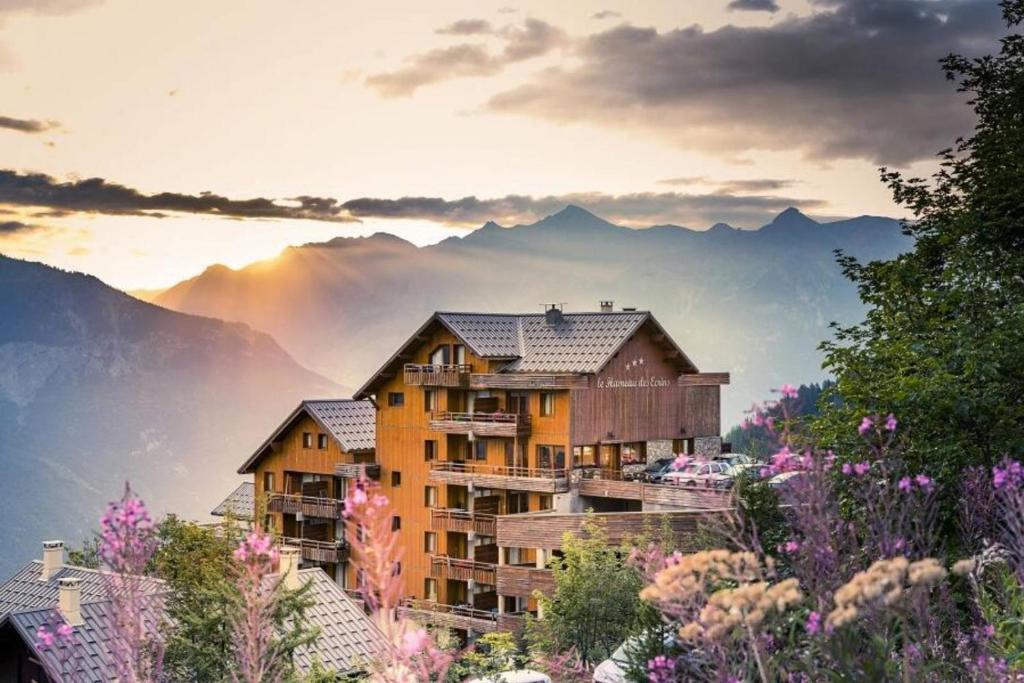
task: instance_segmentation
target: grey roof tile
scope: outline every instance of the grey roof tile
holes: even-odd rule
[[[375,449],[375,434],[376,416],[373,404],[367,400],[340,399],[342,400],[307,400],[302,403],[312,415],[331,432],[346,451]]]
[[[234,519],[250,521],[254,519],[255,509],[255,487],[254,482],[248,481],[241,484],[210,513],[214,516],[226,517],[230,515]]]
[[[56,606],[58,598],[60,578],[80,578],[83,603],[101,600],[106,597],[105,576],[103,572],[97,570],[69,565],[65,565],[59,569],[46,581],[40,581],[42,562],[35,560],[25,565],[14,575],[0,585],[0,618],[13,611]],[[162,585],[157,579],[151,579],[153,587]]]

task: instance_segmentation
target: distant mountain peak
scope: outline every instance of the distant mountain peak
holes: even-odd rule
[[[800,226],[819,225],[818,223],[804,214],[798,209],[791,206],[784,210],[773,219],[770,225],[775,226]]]
[[[719,222],[710,227],[708,231],[710,233],[729,233],[736,232],[738,229],[728,224],[723,222]]]
[[[552,227],[559,228],[588,229],[597,228],[601,229],[618,227],[587,210],[577,205],[570,204],[557,213],[550,215],[534,224],[537,227]]]

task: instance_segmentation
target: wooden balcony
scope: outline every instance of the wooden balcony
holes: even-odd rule
[[[496,543],[500,547],[562,549],[565,535],[579,536],[583,534],[585,522],[589,516],[585,513],[558,513],[546,511],[497,516]],[[656,535],[667,525],[673,532],[680,548],[689,548],[691,541],[695,543],[699,524],[709,516],[722,513],[703,509],[702,511],[670,511],[593,513],[593,517],[602,522],[610,545],[617,545],[643,535]]]
[[[449,531],[465,533],[473,532],[482,536],[494,537],[496,530],[496,516],[492,514],[476,513],[455,509],[431,509],[431,529],[435,531]]]
[[[436,461],[431,463],[431,469],[427,481],[465,486],[471,484],[480,488],[505,489],[546,493],[560,493],[569,491],[569,483],[568,470],[562,469],[534,468],[499,466],[452,461]]]
[[[404,383],[408,386],[463,387],[468,385],[471,370],[471,366],[466,364],[405,364],[404,369]]]
[[[301,514],[305,517],[336,520],[341,519],[344,505],[343,501],[334,498],[305,496],[294,494],[270,493],[267,500],[267,511],[274,513]]]
[[[462,412],[436,411],[431,414],[430,429],[435,431],[451,434],[468,434],[472,432],[476,437],[524,437],[530,433],[530,421],[529,416],[512,413],[494,412]]]
[[[496,593],[501,596],[512,596],[528,598],[533,596],[535,590],[549,596],[554,594],[554,576],[552,570],[539,568],[533,566],[499,565],[496,572]]]
[[[480,584],[495,585],[495,564],[481,562],[465,559],[452,558],[444,555],[430,555],[431,564],[430,569],[430,577],[440,579],[450,579],[464,581],[472,580]]]
[[[398,610],[400,616],[404,616],[426,625],[432,625],[449,628],[486,633],[498,630],[498,616],[496,612],[475,609],[470,607],[450,605],[424,600],[405,599],[400,604]]]
[[[584,389],[589,387],[589,378],[584,375],[570,375],[531,373],[474,373],[470,375],[469,388],[473,389],[544,390],[571,389]]]
[[[300,548],[302,559],[319,563],[337,563],[347,561],[349,554],[349,547],[343,540],[333,541],[322,541],[302,538],[288,537],[280,537],[279,542],[283,545]]]
[[[641,501],[646,504],[664,505],[682,510],[720,510],[732,507],[731,491],[702,486],[655,484],[622,480],[621,472],[609,470],[590,470],[577,479],[575,472],[573,485],[581,496],[587,496]]]
[[[526,627],[526,617],[528,613],[524,612],[519,612],[515,613],[505,613],[497,615],[497,622],[498,630],[502,632],[517,633],[521,632]]]
[[[358,479],[363,472],[368,479],[379,480],[380,477],[381,467],[378,463],[340,463],[335,465],[335,472],[336,476],[348,479]]]

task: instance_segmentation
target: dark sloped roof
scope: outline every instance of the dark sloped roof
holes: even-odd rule
[[[73,566],[63,566],[46,581],[39,580],[42,568],[42,562],[35,560],[25,565],[14,575],[0,585],[0,617],[17,610],[51,607],[57,605],[59,590],[59,578],[77,578],[81,580],[82,602],[101,600],[106,597],[103,574],[97,570]]]
[[[214,516],[229,517],[240,520],[253,520],[255,512],[255,482],[248,481],[241,484],[210,513]]]
[[[614,311],[610,312],[563,313],[558,323],[548,323],[545,314],[508,314],[436,312],[355,395],[362,396],[369,394],[376,381],[415,344],[435,320],[456,335],[477,357],[510,361],[499,372],[586,374],[597,374],[624,344],[645,324],[651,324],[677,352],[681,362],[690,371],[695,372],[696,368],[650,313],[645,311]]]
[[[386,642],[385,636],[352,598],[320,568],[299,570],[301,580],[312,582],[311,593],[315,603],[305,612],[309,625],[320,628],[319,636],[312,647],[302,648],[296,651],[296,665],[303,672],[308,671],[315,660],[340,672],[347,672],[366,669],[367,663],[380,653]]]
[[[113,626],[109,600],[81,604],[83,624],[73,627],[73,654],[67,657],[66,665],[60,660],[64,653],[55,648],[41,649],[36,646],[36,631],[43,626],[54,628],[65,621],[56,607],[14,612],[6,618],[35,657],[51,670],[59,672],[65,667],[70,679],[84,683],[107,683],[118,679],[118,673],[115,669],[111,646],[116,634]],[[149,632],[156,633],[163,612],[155,607],[143,612],[145,626]]]
[[[286,431],[301,414],[307,414],[337,441],[342,450],[348,452],[352,451],[371,450],[375,448],[375,434],[376,418],[374,405],[369,400],[342,399],[304,400],[240,467],[237,473],[244,474],[249,473],[272,443],[282,432]]]

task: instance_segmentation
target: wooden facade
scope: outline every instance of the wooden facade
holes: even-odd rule
[[[588,515],[583,513],[566,513],[541,512],[498,516],[496,523],[496,537],[499,547],[538,548],[561,550],[566,533],[577,536],[582,533]],[[633,512],[592,513],[594,517],[603,522],[610,543],[617,544],[643,535],[655,536],[666,524],[685,548],[687,538],[693,538],[702,519],[718,511],[699,511]]]

